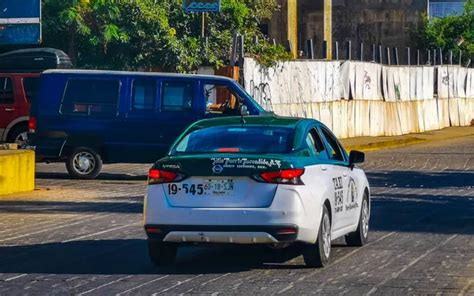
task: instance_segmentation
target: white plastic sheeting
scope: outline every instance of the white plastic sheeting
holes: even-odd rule
[[[425,66],[382,66],[382,87],[385,101],[393,102],[398,101],[423,100],[432,99],[434,91],[434,71],[433,67]]]
[[[382,66],[379,64],[349,61],[347,61],[342,63],[341,68],[341,80],[342,92],[341,97],[347,100],[351,99],[362,100],[382,100],[382,91],[380,83],[381,80]]]
[[[434,95],[435,67],[425,66],[382,66],[374,63],[344,62],[307,61],[284,62],[273,68],[262,68],[254,60],[245,58],[244,73],[245,88],[263,107],[280,115],[313,118],[321,121],[334,131],[337,136],[342,138],[362,136],[390,136],[421,132],[452,126],[467,126],[474,117],[474,69],[462,68],[458,66],[438,66],[437,84],[438,97]]]
[[[466,98],[470,99],[474,99],[474,69],[467,69],[466,86]]]
[[[340,62],[313,61],[303,61],[283,62],[274,67],[269,68],[261,67],[255,60],[248,58],[244,58],[244,87],[262,106],[270,110],[274,104],[319,102],[339,100],[341,95],[340,76]]]
[[[474,99],[455,98],[457,99],[439,99],[389,102],[365,100],[345,100],[326,102],[279,104],[273,105],[275,113],[280,115],[313,118],[319,120],[331,128],[337,136],[342,138],[364,136],[391,136],[435,130],[451,126],[463,126],[470,125],[470,121],[474,118]]]

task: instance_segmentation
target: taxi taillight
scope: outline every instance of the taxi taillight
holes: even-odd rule
[[[301,177],[304,173],[305,169],[286,169],[284,170],[264,172],[259,175],[255,177],[256,180],[262,182],[278,184],[304,185],[303,180],[302,182]]]
[[[179,181],[183,179],[183,175],[180,174],[172,171],[161,170],[153,168],[149,170],[148,177],[148,184],[158,184],[175,182]]]
[[[35,133],[36,131],[37,126],[37,122],[35,117],[30,117],[29,120],[28,124],[29,132],[31,133]]]

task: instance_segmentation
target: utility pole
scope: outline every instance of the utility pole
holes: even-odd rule
[[[333,46],[332,37],[332,0],[324,0],[324,39],[326,42],[327,46],[326,48],[327,52],[326,54],[327,60],[332,60],[332,44]]]

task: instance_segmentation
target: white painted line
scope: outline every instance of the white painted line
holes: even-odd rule
[[[348,253],[342,257],[339,258],[332,263],[323,270],[325,270],[337,264],[347,258],[369,246],[375,244],[375,243],[391,236],[397,232],[391,232],[371,242]],[[323,271],[322,267],[313,272],[299,278],[295,281],[288,284],[288,286],[279,291],[278,294],[284,293],[294,287],[294,286],[296,282],[301,282],[307,278],[312,276]]]
[[[389,277],[384,280],[373,287],[366,295],[370,295],[374,293],[378,290],[379,287],[384,285],[389,281],[396,278],[402,273],[415,264],[421,260],[434,251],[443,246],[453,239],[459,235],[456,234],[451,236],[447,239],[434,247],[428,250],[424,253],[410,262],[409,264],[405,265],[402,269],[395,273],[392,273],[391,277]]]
[[[134,275],[128,275],[130,276],[123,277],[118,279],[104,284],[89,290],[78,294],[78,296],[87,294],[102,288],[110,285],[116,283],[125,279],[127,279],[133,276]]]
[[[169,275],[165,275],[165,276],[160,277],[141,284],[137,286],[130,289],[124,291],[117,294],[115,295],[118,296],[119,296],[130,292],[140,288],[144,286],[160,280],[165,278],[169,277]]]
[[[136,224],[132,224],[124,225],[101,231],[85,235],[77,237],[67,240],[62,241],[62,243],[66,243],[68,242],[80,240],[84,238],[85,238],[102,234],[110,232],[116,230],[132,226],[136,225],[137,223]]]
[[[220,279],[227,276],[231,274],[232,273],[227,273],[225,274],[220,276],[213,279],[207,281],[201,284],[201,286],[204,286],[210,283]]]
[[[25,237],[37,234],[43,233],[48,231],[55,230],[75,225],[83,223],[89,223],[90,221],[108,217],[109,216],[115,215],[118,213],[108,213],[110,214],[102,215],[98,215],[91,218],[87,217],[86,218],[88,219],[84,219],[84,217],[82,217],[83,220],[74,223],[66,224],[62,224],[61,226],[53,227],[33,232],[20,235],[15,237],[11,237],[3,239],[0,240],[0,242],[3,242],[16,239]]]
[[[159,292],[151,294],[153,295],[151,296],[155,296],[157,295],[168,291],[176,287],[186,283],[202,276],[204,275],[202,274],[200,274],[191,278],[189,278],[183,281],[179,281],[176,284],[164,289]]]
[[[40,18],[0,18],[0,23],[1,25],[16,24],[39,24],[40,22]]]
[[[4,281],[6,282],[14,280],[22,277],[27,276],[27,274],[22,274],[9,278],[5,279]]]

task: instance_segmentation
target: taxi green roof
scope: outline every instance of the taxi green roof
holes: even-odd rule
[[[256,125],[277,126],[281,126],[290,128],[294,128],[299,124],[310,120],[302,118],[290,117],[285,117],[274,115],[263,115],[258,116],[244,116],[245,125]],[[241,116],[234,116],[232,117],[227,117],[208,119],[201,120],[192,125],[189,129],[199,129],[203,128],[216,126],[235,125],[242,125]]]

